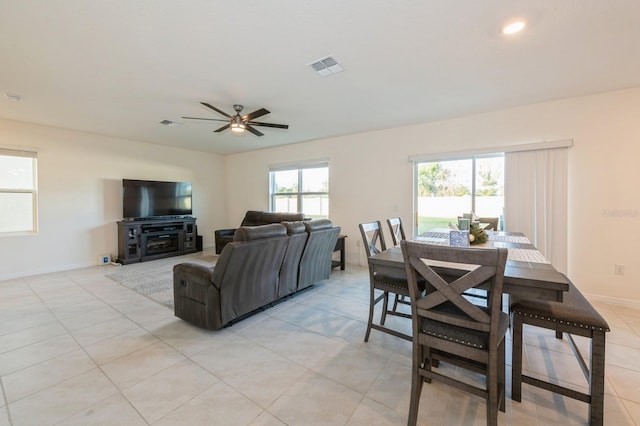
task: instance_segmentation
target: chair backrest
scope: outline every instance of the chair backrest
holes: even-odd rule
[[[497,337],[498,321],[501,309],[502,292],[504,272],[507,256],[507,248],[470,248],[439,246],[404,240],[401,244],[409,287],[411,302],[414,307],[413,326],[416,331],[419,323],[418,317],[466,328],[490,333],[490,338]],[[480,286],[488,290],[489,294],[486,309],[474,304],[462,294],[468,290]],[[428,289],[424,297],[418,289],[418,279],[426,281]]]
[[[386,245],[380,221],[373,222],[363,223],[359,225],[367,256],[368,257],[386,250]]]
[[[476,220],[482,224],[487,224],[482,228],[485,230],[489,230],[496,231],[498,230],[499,218],[497,217],[480,217]]]
[[[397,246],[399,245],[401,240],[405,240],[406,238],[404,228],[400,217],[396,217],[394,218],[387,219],[388,224],[394,245]]]

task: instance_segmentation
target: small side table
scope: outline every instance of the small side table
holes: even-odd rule
[[[332,269],[340,265],[340,270],[345,270],[345,243],[346,235],[339,235],[334,248],[334,252],[340,251],[340,260],[332,260],[331,265]]]

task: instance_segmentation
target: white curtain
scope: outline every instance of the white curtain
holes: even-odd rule
[[[555,148],[528,151],[510,152],[505,153],[505,230],[513,232],[523,232],[559,272],[567,273],[567,203],[568,192],[567,178],[568,148]]]

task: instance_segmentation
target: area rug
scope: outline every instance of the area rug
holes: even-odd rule
[[[179,263],[189,262],[201,264],[207,266],[214,266],[219,256],[203,252],[198,253],[162,259],[146,262],[137,263],[121,266],[118,271],[105,276],[156,302],[173,310],[174,306],[173,293],[173,266]]]

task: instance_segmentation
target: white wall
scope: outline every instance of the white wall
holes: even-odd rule
[[[405,223],[411,223],[413,215],[412,165],[408,160],[408,155],[444,152],[573,138],[574,144],[569,153],[569,276],[586,294],[615,299],[621,303],[640,303],[640,276],[637,235],[640,224],[640,168],[637,164],[640,154],[640,88],[544,103],[444,121],[334,138],[229,156],[225,158],[228,187],[228,225],[236,226],[248,209],[268,209],[268,165],[324,158],[330,160],[330,217],[347,235],[347,262],[366,264],[357,227],[358,223],[400,215]],[[614,264],[625,264],[625,276],[613,275]]]
[[[640,274],[635,234],[640,225],[640,169],[637,164],[640,151],[640,88],[521,107],[439,122],[340,137],[223,157],[203,153],[0,119],[0,145],[39,148],[39,236],[0,237],[0,279],[97,264],[97,255],[117,252],[116,221],[121,218],[121,178],[188,180],[194,182],[194,213],[206,246],[213,246],[213,229],[238,226],[247,209],[268,209],[268,165],[316,159],[330,159],[330,217],[347,235],[347,261],[366,265],[357,225],[362,222],[400,215],[406,223],[411,223],[413,215],[412,165],[408,161],[408,155],[443,152],[572,138],[575,143],[569,154],[569,275],[585,293],[640,304]],[[614,263],[625,265],[625,276],[613,275]]]
[[[39,234],[31,236],[0,237],[0,279],[95,265],[100,254],[117,255],[117,221],[122,219],[122,178],[176,181],[191,181],[193,185],[193,203],[199,234],[203,235],[205,247],[214,245],[213,231],[226,222],[224,164],[221,156],[78,132],[0,119],[0,145],[7,147],[34,147],[38,149],[38,172]]]

